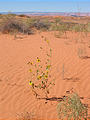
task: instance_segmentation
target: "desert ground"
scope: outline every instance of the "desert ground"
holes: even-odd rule
[[[85,34],[81,32],[80,33],[67,31],[66,34],[66,38],[64,34],[62,37],[57,37],[55,36],[59,33],[56,31],[48,31],[38,32],[38,31],[34,34],[30,35],[26,35],[18,34],[16,39],[15,37],[14,39],[14,35],[8,34],[4,34],[0,33],[0,120],[15,120],[19,118],[22,114],[26,114],[27,112],[31,114],[31,116],[35,116],[38,119],[51,120],[55,120],[58,118],[57,115],[57,109],[56,111],[57,102],[55,101],[47,101],[43,99],[40,100],[36,99],[31,90],[29,83],[30,78],[29,67],[27,64],[30,60],[34,60],[38,55],[44,62],[44,57],[46,57],[42,53],[40,49],[41,46],[46,49],[47,47],[46,43],[44,43],[44,38],[46,38],[50,43],[52,50],[52,65],[51,74],[55,79],[55,85],[51,90],[49,96],[50,97],[61,97],[65,95],[66,91],[70,91],[71,90],[77,92],[81,98],[82,103],[87,104],[88,106],[88,113],[90,117],[90,63],[90,33],[88,33],[86,37]],[[82,49],[82,52],[78,51]]]

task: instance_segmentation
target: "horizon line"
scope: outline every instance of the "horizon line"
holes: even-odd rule
[[[73,12],[62,12],[64,11],[59,12],[51,11],[53,12],[47,11],[48,12],[43,11],[39,12],[41,11],[12,11],[14,12],[8,11],[9,12],[5,11],[0,11],[0,13],[90,13],[90,12],[75,12],[77,11]]]

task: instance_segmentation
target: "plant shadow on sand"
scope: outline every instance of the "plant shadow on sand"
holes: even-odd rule
[[[67,77],[62,80],[64,80],[68,81],[77,82],[80,80],[78,77]]]
[[[90,56],[82,56],[81,59],[90,59]]]

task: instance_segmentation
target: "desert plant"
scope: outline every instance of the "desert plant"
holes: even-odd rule
[[[89,25],[87,24],[78,24],[80,23],[74,25],[70,28],[74,31],[77,32],[83,32],[87,33],[88,31],[87,26]]]
[[[79,48],[78,49],[78,53],[77,51],[79,58],[81,58],[83,53],[83,49]]]
[[[82,103],[78,94],[73,92],[74,93],[68,94],[69,95],[65,97],[64,96],[63,101],[59,102],[57,106],[58,116],[60,119],[64,120],[64,118],[67,118],[69,120],[73,119],[76,120],[83,120],[81,119],[87,120],[87,114],[88,110],[86,106]]]
[[[87,53],[85,47],[81,48],[83,47],[79,47],[77,53],[80,59],[81,58],[82,58],[87,55],[85,54]]]
[[[53,22],[51,30],[59,31],[59,33],[54,35],[59,38],[63,35],[65,35],[65,38],[67,38],[67,33],[65,32],[69,31],[69,27],[70,27],[68,23],[65,23],[60,21],[60,22],[56,24],[54,23]]]
[[[72,29],[72,30],[76,32],[80,32],[82,29],[81,30],[81,25],[79,24],[77,24],[73,26]]]
[[[87,31],[90,32],[90,23],[88,23],[87,26]]]
[[[50,44],[48,40],[46,39],[48,38],[44,38],[44,40],[48,45],[48,50],[46,50],[46,52],[42,54],[45,54],[46,55],[46,59],[45,60],[41,60],[40,57],[37,57],[35,61],[35,62],[30,61],[30,62],[27,63],[30,65],[29,73],[30,71],[30,79],[29,84],[31,87],[32,91],[36,97],[41,96],[43,95],[38,93],[40,92],[38,91],[40,91],[44,92],[44,96],[47,98],[51,88],[54,84],[54,79],[51,79],[50,70],[51,72],[52,63],[51,65],[52,50],[50,46]],[[41,50],[44,51],[45,51],[43,48],[44,47],[40,47]]]
[[[24,112],[20,114],[17,114],[17,118],[19,119],[16,120],[33,120],[34,119],[34,115],[32,113],[28,112]]]
[[[33,23],[33,25],[32,26],[36,28],[38,30],[48,30],[50,27],[50,23],[48,22],[37,20]]]
[[[26,23],[25,23],[21,20],[17,18],[14,16],[14,17],[11,15],[5,15],[7,16],[3,16],[5,17],[3,18],[1,23],[0,26],[0,31],[4,33],[12,33],[10,32],[15,33],[20,32],[21,33],[28,34],[32,34],[33,32]]]
[[[58,27],[59,23],[60,25],[61,19],[57,17],[57,18],[54,19],[56,27]]]

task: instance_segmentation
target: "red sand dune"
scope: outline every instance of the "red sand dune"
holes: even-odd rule
[[[56,85],[55,86],[50,93],[50,96],[55,97],[55,96],[59,97],[63,96],[66,92],[66,91],[71,89],[72,87],[81,97],[85,97],[82,101],[82,102],[88,104],[90,107],[90,59],[81,59],[78,57],[78,53],[77,53],[79,48],[83,48],[85,50],[83,54],[89,56],[90,56],[90,48],[87,46],[90,46],[90,33],[86,38],[81,35],[77,33],[72,33],[68,32],[67,35],[68,35],[66,40],[64,37],[58,38],[56,38],[54,34],[56,32],[41,32],[43,33],[38,33],[34,35],[26,36],[28,35],[23,35],[21,40],[20,38],[14,39],[14,35],[6,35],[0,34],[0,119],[3,120],[13,120],[17,118],[17,114],[19,114],[27,112],[31,112],[37,116],[37,118],[44,119],[51,119],[49,120],[57,119],[57,114],[56,107],[57,103],[55,102],[51,102],[49,101],[46,105],[44,100],[36,100],[31,91],[29,84],[28,84],[30,76],[29,75],[27,62],[31,59],[33,59],[39,56],[41,56],[42,60],[44,56],[41,54],[40,47],[42,44],[45,48],[43,41],[41,37],[42,35],[47,38],[50,42],[53,50],[52,65],[52,74],[55,78],[56,79],[55,83]],[[64,63],[64,66],[65,72],[64,76],[65,80],[62,79],[62,67]],[[90,115],[90,111],[89,109],[89,113]],[[71,78],[73,79],[68,79]]]

